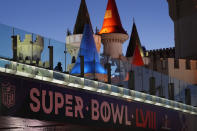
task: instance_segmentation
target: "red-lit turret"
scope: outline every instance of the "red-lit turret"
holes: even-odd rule
[[[139,46],[136,46],[134,52],[132,62],[133,65],[138,66],[144,66],[143,58],[142,57],[140,51]]]
[[[125,30],[123,29],[120,18],[116,4],[115,0],[108,0],[108,3],[106,11],[104,18],[103,25],[101,31],[98,33],[101,34],[101,40],[104,46],[104,55],[110,56],[112,58],[120,58],[120,57],[122,54],[122,45],[128,38],[128,36]]]
[[[108,0],[108,3],[104,18],[102,29],[101,28],[100,34],[107,33],[120,33],[127,34],[125,30],[123,29],[120,18],[117,7],[115,1],[116,0]]]

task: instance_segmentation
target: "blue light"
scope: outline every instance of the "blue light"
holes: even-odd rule
[[[79,74],[81,73],[80,66],[80,57],[78,56],[84,56],[84,73],[94,73],[105,74],[107,73],[105,69],[104,69],[100,63],[100,62],[97,50],[95,44],[94,38],[93,37],[93,33],[90,25],[88,24],[86,24],[84,28],[84,30],[82,40],[80,45],[80,49],[78,55],[77,60],[72,70],[71,69],[71,74]]]

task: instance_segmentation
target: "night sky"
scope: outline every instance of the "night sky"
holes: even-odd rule
[[[68,28],[73,31],[73,29],[77,15],[79,6],[80,4],[80,0],[0,0],[0,22],[7,25],[12,26],[50,38],[60,41],[65,43],[66,30]],[[145,46],[148,49],[152,49],[165,48],[174,46],[174,30],[173,23],[169,16],[168,11],[168,7],[167,0],[116,0],[116,1],[123,26],[130,36],[132,27],[133,19],[134,18],[136,23],[139,35],[141,40],[141,44]],[[86,0],[87,5],[94,30],[97,26],[101,30],[102,25],[107,4],[107,0]],[[126,41],[123,48],[124,55],[129,41]]]

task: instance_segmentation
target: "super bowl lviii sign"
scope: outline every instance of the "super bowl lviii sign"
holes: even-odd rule
[[[128,118],[134,119],[135,115],[136,117],[136,126],[138,127],[142,127],[146,128],[147,127],[151,129],[156,129],[156,112],[149,111],[145,111],[141,109],[136,108],[135,112],[133,113],[129,113],[128,110],[128,105],[120,104],[112,102],[104,101],[106,100],[100,101],[101,100],[95,98],[93,99],[84,99],[83,97],[75,95],[69,94],[63,94],[63,93],[50,90],[49,91],[45,90],[40,90],[36,88],[31,88],[30,93],[30,97],[31,101],[29,105],[32,112],[42,112],[43,114],[54,115],[60,115],[65,118],[70,118],[83,119],[90,118],[88,119],[93,121],[97,121],[101,120],[104,123],[108,123],[119,124],[125,126],[131,126],[133,122]],[[49,104],[45,104],[47,99]],[[89,114],[89,117],[84,115]]]
[[[98,126],[106,128],[120,128],[126,130],[130,130],[135,129],[151,131],[158,130],[163,130],[180,131],[184,129],[189,131],[193,129],[197,129],[195,122],[197,120],[197,116],[193,115],[187,114],[166,108],[160,107],[154,105],[142,103],[117,97],[108,96],[94,92],[87,91],[66,86],[54,84],[46,82],[35,80],[28,78],[24,78],[16,76],[4,74],[0,74],[1,102],[0,115],[6,115],[48,121],[52,121],[70,123],[80,125],[85,125]]]

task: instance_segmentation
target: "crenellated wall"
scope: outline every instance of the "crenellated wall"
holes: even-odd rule
[[[187,82],[193,84],[197,84],[197,60],[182,59],[168,58],[162,58],[158,56],[156,57],[150,56],[152,57],[146,57],[150,60],[148,61],[150,62],[146,63],[146,67],[152,70],[168,75],[171,77]]]
[[[175,48],[173,47],[171,48],[165,48],[161,49],[151,50],[147,51],[146,56],[150,57],[153,56],[159,56],[161,58],[174,58],[175,56]]]
[[[41,60],[41,54],[43,50],[44,46],[44,40],[41,36],[37,35],[35,41],[32,40],[32,36],[31,34],[27,34],[26,33],[25,38],[22,42],[20,39],[20,37],[21,36],[17,35],[17,56],[19,60],[31,60],[35,61],[37,60]]]
[[[174,77],[178,79],[182,80],[191,84],[197,84],[197,60],[193,60],[181,59],[168,58],[167,60],[168,66],[167,64],[168,70],[168,75],[172,77]]]
[[[66,37],[66,45],[67,51],[72,55],[70,56],[74,56],[77,57],[80,46],[80,45],[82,38],[83,35],[81,34],[78,34],[74,35],[70,35]],[[94,37],[95,42],[98,54],[99,52],[100,54],[101,42],[101,36],[99,35],[93,35]]]
[[[78,54],[82,38],[83,34],[76,34],[74,35],[68,35],[66,38],[66,47],[67,51],[71,56],[71,61],[74,56],[76,60]],[[97,52],[100,53],[101,43],[101,36],[99,35],[94,34],[93,37],[94,35],[95,45],[96,43]],[[70,71],[71,71],[72,67],[73,69],[74,63],[70,62],[72,63],[68,65],[67,70]]]

